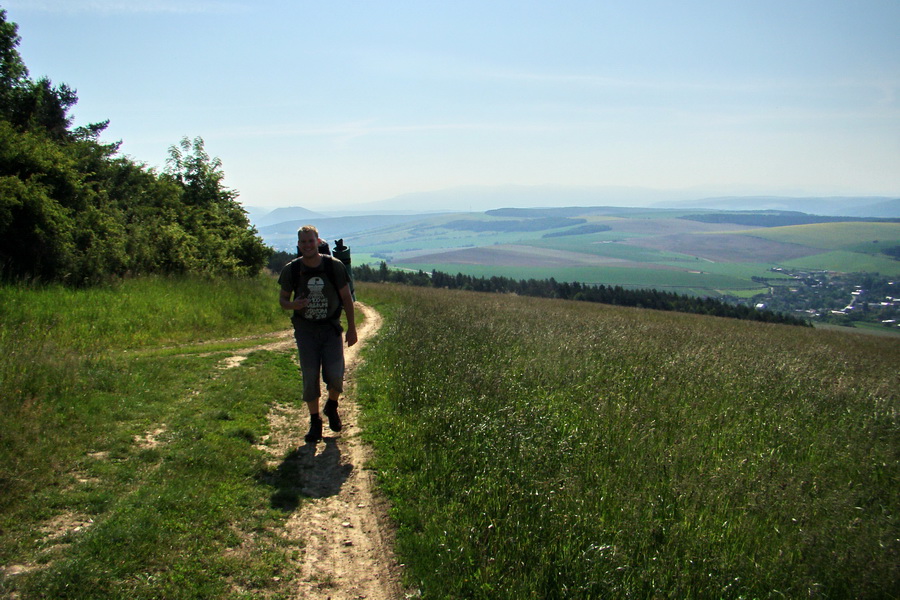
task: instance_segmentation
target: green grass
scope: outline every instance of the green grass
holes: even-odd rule
[[[875,241],[882,243],[900,244],[900,223],[838,222],[790,226],[760,229],[744,232],[748,235],[783,242],[830,250],[842,250],[856,248],[862,243],[871,243]]]
[[[835,251],[787,261],[784,262],[784,266],[797,269],[805,269],[826,270],[845,273],[858,272],[879,273],[886,276],[895,276],[900,277],[900,262],[883,255],[879,256],[854,252],[842,251]]]
[[[537,248],[545,248],[569,251],[637,262],[652,263],[679,263],[683,269],[685,263],[693,264],[696,259],[692,256],[621,243],[601,243],[607,240],[616,241],[623,239],[623,233],[611,231],[597,234],[543,239],[526,242],[527,245]]]
[[[410,582],[427,598],[882,598],[898,590],[900,463],[897,418],[900,339],[588,304],[360,283],[358,297],[381,311],[387,321],[358,372],[365,427],[376,446],[375,471],[392,502],[398,549]],[[273,403],[297,400],[300,381],[291,353],[254,352],[240,367],[222,371],[218,361],[247,342],[228,338],[287,329],[273,280],[211,282],[188,280],[132,280],[115,287],[75,291],[58,288],[3,287],[0,338],[0,566],[29,566],[22,575],[0,570],[0,596],[15,598],[288,598],[295,586],[291,552],[301,543],[277,533],[300,501],[300,482],[271,467],[257,445],[270,430],[266,416]]]
[[[157,277],[126,280],[114,285],[78,290],[55,285],[42,287],[0,285],[0,321],[7,327],[53,331],[53,343],[76,349],[107,348],[129,348],[196,341],[213,332],[220,338],[272,330],[284,325],[283,315],[277,305],[277,289],[268,278],[248,280],[210,280],[198,278],[173,278]]]
[[[0,565],[29,567],[23,575],[0,572],[0,596],[23,598],[196,598],[286,597],[293,573],[285,569],[288,540],[275,533],[288,514],[274,500],[280,492],[257,444],[268,431],[267,413],[273,401],[295,402],[300,378],[289,353],[254,352],[240,367],[224,371],[217,367],[227,349],[247,343],[232,341],[212,345],[199,342],[287,329],[289,322],[277,304],[277,285],[269,278],[239,281],[133,280],[111,288],[72,291],[61,288],[0,287],[3,305],[0,376],[0,489]],[[170,348],[193,340],[199,345]]]
[[[398,527],[397,547],[410,581],[427,598],[890,598],[898,588],[900,482],[898,429],[900,340],[589,304],[390,286],[361,286],[364,297],[392,311],[362,370],[358,391],[367,415],[365,427],[376,448],[378,477],[391,498]]]

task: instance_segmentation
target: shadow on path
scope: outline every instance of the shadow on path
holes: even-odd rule
[[[286,512],[292,512],[299,506],[301,497],[319,498],[337,495],[353,469],[353,465],[348,463],[341,464],[341,453],[335,437],[324,437],[324,450],[317,453],[317,444],[306,444],[289,453],[278,467],[273,470],[265,470],[260,472],[257,479],[276,489],[270,500],[271,507]]]

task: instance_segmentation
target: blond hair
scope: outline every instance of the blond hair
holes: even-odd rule
[[[298,231],[298,240],[301,234],[310,232],[314,233],[318,240],[319,235],[316,227],[312,225],[303,225]]]

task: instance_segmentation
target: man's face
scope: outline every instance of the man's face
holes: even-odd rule
[[[310,258],[316,256],[318,253],[318,238],[313,232],[303,232],[299,235],[298,244],[300,253],[303,257]]]

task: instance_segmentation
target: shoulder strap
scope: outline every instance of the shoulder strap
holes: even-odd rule
[[[332,286],[337,294],[338,308],[339,312],[343,305],[343,301],[335,283],[335,266],[333,257],[329,255],[323,255],[324,266],[324,270]]]
[[[335,282],[335,276],[334,265],[332,256],[328,255],[323,255],[322,259],[324,262],[324,270],[327,276],[333,287],[335,287],[334,280]]]
[[[292,290],[296,290],[299,282],[301,266],[300,263],[300,259],[299,257],[290,263],[291,267],[291,282]]]

